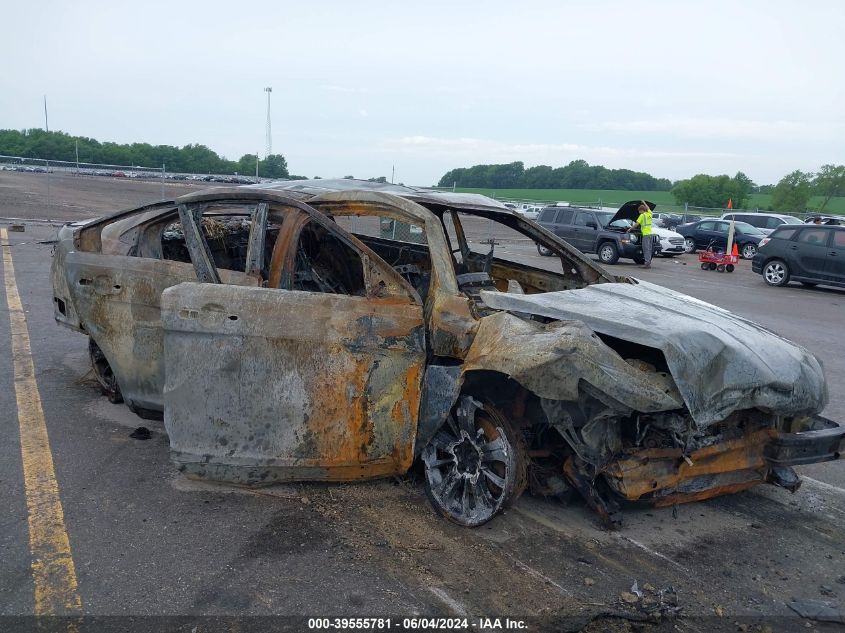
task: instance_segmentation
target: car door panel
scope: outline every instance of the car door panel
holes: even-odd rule
[[[80,323],[104,353],[118,381],[124,398],[130,404],[144,409],[161,410],[163,381],[162,336],[160,313],[160,297],[165,288],[196,279],[194,268],[191,263],[75,251],[66,254],[64,270],[65,277],[79,315]],[[256,286],[257,280],[239,272],[220,270],[221,278],[226,283]]]
[[[825,270],[825,275],[827,280],[839,283],[845,283],[845,230],[834,230],[832,236],[826,259]]]
[[[404,472],[411,465],[426,348],[422,306],[390,299],[285,290],[188,283],[168,289],[162,297],[162,315],[165,331],[165,419],[174,461],[190,475],[240,483],[269,483],[273,481],[362,479]]]
[[[788,249],[792,256],[796,275],[816,279],[824,279],[829,250],[829,232],[823,229],[809,228],[804,228],[794,241],[790,242]]]

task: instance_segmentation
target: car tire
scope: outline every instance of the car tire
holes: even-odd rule
[[[547,248],[539,244],[537,244],[537,248],[538,252],[541,256],[549,257],[553,255],[553,252]]]
[[[425,488],[427,497],[437,513],[452,522],[465,527],[476,527],[485,523],[516,500],[526,488],[528,461],[526,444],[521,432],[513,427],[504,415],[490,403],[478,401],[469,395],[462,395],[447,421],[423,450],[421,456],[425,472]]]
[[[599,247],[597,252],[600,260],[603,264],[610,265],[617,263],[619,257],[619,253],[615,243],[611,242],[604,242]]]
[[[114,404],[122,403],[123,399],[118,382],[111,368],[108,360],[94,339],[89,336],[89,357],[91,362],[94,375],[101,388],[102,393]]]
[[[690,254],[695,253],[697,251],[694,239],[691,237],[685,237],[684,244],[684,249],[685,253]]]
[[[762,271],[763,278],[768,285],[779,287],[784,286],[789,282],[789,269],[786,263],[779,259],[775,259],[766,263]]]
[[[741,256],[745,259],[753,259],[757,252],[757,246],[752,243],[747,243],[741,247]]]

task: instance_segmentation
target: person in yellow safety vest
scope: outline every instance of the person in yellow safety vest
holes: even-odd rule
[[[642,267],[647,269],[651,267],[652,254],[653,248],[652,223],[652,212],[646,202],[642,201],[638,208],[639,214],[635,223],[627,229],[627,233],[635,229],[639,228],[642,235],[642,248],[644,263]]]

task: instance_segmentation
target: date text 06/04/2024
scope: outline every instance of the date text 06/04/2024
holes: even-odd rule
[[[469,618],[416,617],[400,619],[388,618],[308,618],[308,626],[309,630],[367,630],[398,631],[435,630],[465,630],[471,626]],[[528,628],[525,620],[506,618],[498,618],[480,617],[473,624],[482,630],[524,630]]]

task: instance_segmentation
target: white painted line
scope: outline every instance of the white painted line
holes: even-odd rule
[[[512,561],[522,570],[534,578],[539,580],[556,588],[562,594],[566,596],[572,596],[571,592],[541,572],[533,568],[510,554],[506,552],[502,552],[506,557]]]
[[[447,594],[442,588],[429,586],[429,591],[450,608],[455,613],[463,617],[470,617],[465,606]]]
[[[801,475],[801,479],[805,484],[809,484],[809,487],[827,492],[839,497],[845,498],[845,489],[813,478]]]
[[[621,540],[628,542],[645,551],[667,562],[681,570],[687,573],[690,573],[688,569],[672,559],[661,553],[656,551],[637,541],[626,536],[614,533],[614,536]]]

